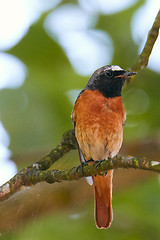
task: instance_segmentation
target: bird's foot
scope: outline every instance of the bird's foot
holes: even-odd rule
[[[102,175],[105,177],[106,177],[108,173],[106,170],[105,174]]]
[[[92,164],[89,164],[94,162],[95,161],[91,159],[85,162],[90,165]]]
[[[101,161],[96,161],[96,168],[104,161],[106,160],[99,160]]]
[[[82,174],[83,177],[84,175],[83,167],[89,165],[89,164],[94,162],[91,158],[90,160],[83,162],[80,163],[82,164],[78,167],[77,168],[77,172],[79,169],[79,167]]]

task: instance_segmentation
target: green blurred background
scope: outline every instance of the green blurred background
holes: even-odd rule
[[[120,65],[124,69],[132,67],[138,56],[138,46],[134,41],[131,33],[132,27],[131,22],[134,15],[139,9],[154,1],[128,1],[130,5],[119,10],[107,13],[100,10],[87,10],[83,8],[87,2],[88,6],[103,1],[80,1],[67,1],[63,0],[55,6],[42,12],[40,16],[30,27],[28,31],[19,42],[12,47],[1,52],[11,54],[23,62],[27,70],[27,74],[24,83],[18,88],[1,88],[0,93],[0,119],[10,138],[9,148],[12,153],[11,159],[15,162],[18,170],[38,160],[59,143],[62,135],[65,131],[72,127],[71,116],[73,101],[79,90],[83,89],[91,73],[84,73],[74,67],[69,57],[72,53],[67,50],[62,43],[68,35],[47,35],[46,20],[51,11],[55,12],[62,7],[67,9],[70,4],[83,10],[92,20],[85,32],[92,30],[100,30],[112,40],[103,39],[103,49],[99,53],[100,63]],[[93,190],[84,179],[77,182],[62,183],[51,185],[42,183],[30,188],[24,189],[8,200],[0,203],[0,239],[10,240],[31,239],[78,239],[142,239],[160,239],[160,211],[159,207],[160,197],[160,182],[159,175],[138,170],[116,170],[114,178],[113,200],[114,220],[109,230],[97,230],[94,223],[94,213]],[[136,77],[133,83],[129,84],[123,91],[123,99],[127,114],[127,119],[124,131],[124,142],[121,153],[142,157],[145,156],[159,161],[160,153],[159,149],[160,137],[159,125],[160,119],[160,105],[159,96],[160,80],[159,73],[148,68],[140,72]],[[68,168],[79,164],[77,151],[72,151],[56,163],[56,168]],[[107,52],[110,56],[110,62],[103,60],[105,44],[109,44],[107,50],[112,49],[112,53]],[[65,29],[60,29],[67,20],[61,13],[60,18],[62,22],[58,29],[62,34]],[[144,24],[151,11],[148,7],[148,13],[141,16]],[[79,36],[81,29],[74,29],[74,35],[68,36]],[[114,1],[104,1],[105,4],[116,5]],[[82,57],[76,59],[77,65],[81,65]],[[152,9],[154,19],[158,9]],[[81,42],[78,43],[77,48],[81,48]],[[71,8],[71,15],[76,10]],[[92,67],[92,57],[89,63]],[[3,172],[3,163],[0,168]],[[53,22],[58,27],[58,22]],[[75,41],[69,38],[70,41]]]

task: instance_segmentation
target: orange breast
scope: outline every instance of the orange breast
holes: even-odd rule
[[[83,153],[86,160],[92,159],[95,160],[100,160],[107,159],[116,155],[118,152],[121,146],[123,138],[123,124],[125,120],[125,112],[122,101],[121,97],[109,98],[105,98],[98,90],[94,91],[89,90],[85,90],[80,96],[77,100],[74,107],[72,117],[75,124],[75,133],[79,146]]]

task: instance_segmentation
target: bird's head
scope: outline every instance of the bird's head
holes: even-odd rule
[[[134,72],[128,72],[116,65],[107,65],[96,70],[91,77],[88,82],[85,88],[85,89],[94,90],[92,91],[99,90],[105,97],[109,98],[110,97],[114,97],[121,96],[121,91],[124,83],[127,78],[131,76],[137,74]]]

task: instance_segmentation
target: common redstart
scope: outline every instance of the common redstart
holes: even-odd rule
[[[126,117],[125,110],[122,102],[121,93],[124,82],[129,77],[137,73],[132,72],[128,72],[116,65],[108,65],[103,67],[102,67],[95,71],[89,80],[85,88],[80,93],[75,103],[72,115],[73,123],[74,121],[75,134],[78,144],[81,162],[92,160],[97,161],[106,160],[115,156],[119,151],[121,147],[123,139],[123,128]],[[113,218],[112,205],[112,184],[113,170],[109,170],[104,176],[98,175],[92,177],[94,186],[95,200],[95,220],[97,228],[106,228],[110,227]]]

